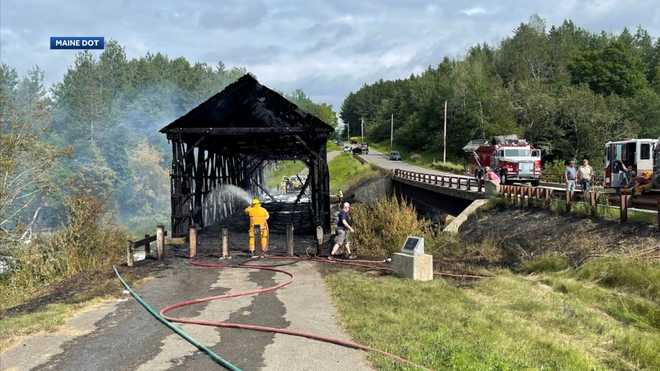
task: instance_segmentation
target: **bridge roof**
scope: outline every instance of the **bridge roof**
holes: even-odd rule
[[[259,83],[252,75],[246,74],[227,87],[187,113],[161,129],[160,133],[185,133],[189,134],[232,135],[292,133],[315,133],[326,137],[335,129],[315,116],[303,110],[280,94]]]

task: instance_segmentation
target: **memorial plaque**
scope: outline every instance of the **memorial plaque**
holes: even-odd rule
[[[401,251],[403,253],[414,255],[424,255],[424,240],[422,237],[412,236],[408,236]]]

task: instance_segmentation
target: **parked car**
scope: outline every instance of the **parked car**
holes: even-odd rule
[[[394,161],[401,161],[402,159],[400,153],[397,151],[391,151],[389,155],[389,160]]]
[[[355,156],[355,154],[363,154],[363,148],[360,146],[355,146],[352,148],[352,152]]]
[[[349,145],[344,145],[343,150],[344,152],[348,153],[352,152],[352,147]]]

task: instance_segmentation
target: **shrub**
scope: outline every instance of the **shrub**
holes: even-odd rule
[[[545,163],[543,169],[543,179],[547,181],[562,182],[563,176],[566,166],[565,161],[561,160],[553,160],[555,161]]]
[[[123,230],[104,223],[105,208],[102,201],[90,196],[75,196],[66,201],[66,205],[69,216],[68,224],[50,237],[37,239],[27,246],[14,250],[11,269],[0,280],[0,308],[7,307],[23,300],[48,285],[81,273],[86,273],[109,269],[111,265],[120,262],[125,250],[125,242],[129,235]]]
[[[381,199],[370,205],[366,204],[357,204],[352,212],[352,218],[356,231],[352,238],[359,255],[376,256],[388,256],[400,250],[407,236],[412,235],[422,235],[428,238],[430,226],[428,221],[418,219],[414,208],[409,204],[396,198]]]

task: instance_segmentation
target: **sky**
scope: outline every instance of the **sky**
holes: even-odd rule
[[[13,67],[22,74],[36,64],[45,71],[47,84],[59,81],[72,63],[76,52],[68,50],[49,50],[49,36],[100,36],[118,41],[124,47],[129,58],[156,52],[214,65],[221,60],[227,67],[244,66],[267,86],[285,92],[300,88],[315,100],[330,103],[338,110],[345,96],[365,84],[381,79],[403,78],[437,64],[445,57],[461,58],[470,46],[480,43],[497,44],[533,14],[538,14],[549,25],[562,23],[564,19],[571,19],[578,25],[593,31],[619,32],[626,26],[634,30],[640,24],[655,38],[660,37],[660,7],[656,0],[560,0],[548,1],[502,0],[498,1],[360,0],[293,1],[263,0],[171,1],[87,0],[50,1],[38,0],[1,0],[0,5],[0,61]]]

